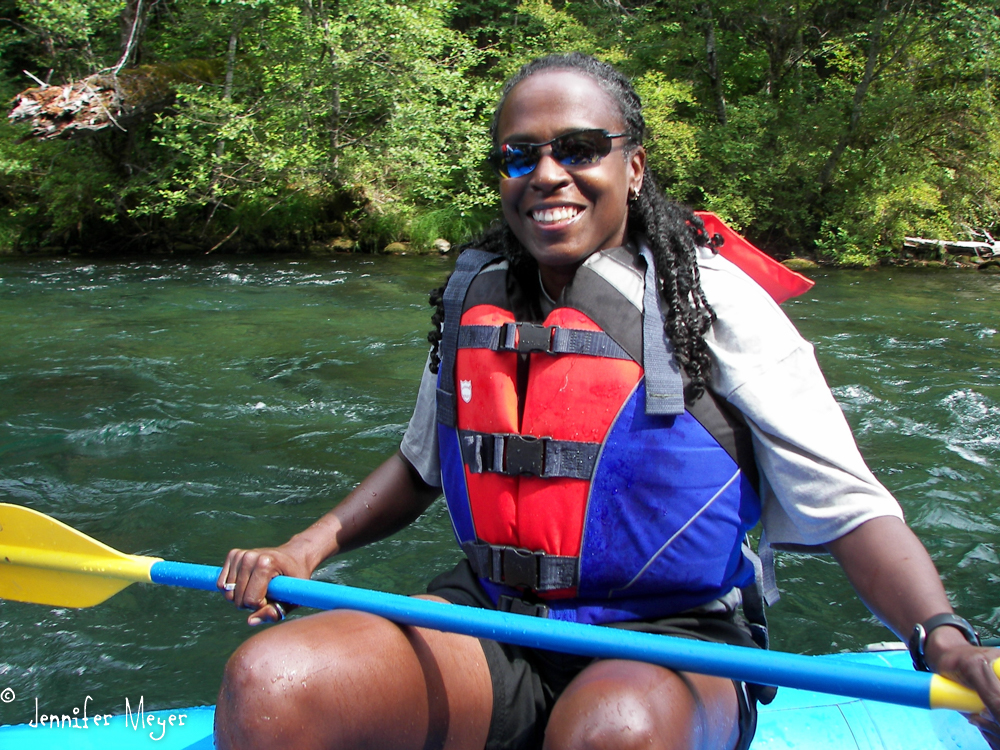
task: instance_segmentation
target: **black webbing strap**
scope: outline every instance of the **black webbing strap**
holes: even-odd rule
[[[743,612],[751,631],[751,635],[756,644],[765,650],[769,647],[768,629],[765,608],[764,583],[764,577],[761,558],[753,551],[748,538],[745,537],[742,546],[742,552],[753,564],[755,573],[754,581],[741,589]]]
[[[471,283],[478,273],[492,261],[497,260],[500,256],[480,250],[470,249],[460,254],[454,271],[449,281],[444,294],[444,322],[440,344],[441,360],[439,370],[439,384],[436,401],[438,422],[450,426],[455,426],[457,413],[454,389],[454,368],[460,328],[460,322],[466,294]]]
[[[537,591],[547,591],[571,588],[577,586],[578,576],[577,569],[578,557],[557,556],[509,546],[491,545],[484,542],[466,542],[462,547],[475,574],[494,583],[520,588],[527,588]]]
[[[503,352],[569,354],[622,359],[631,359],[627,352],[605,332],[549,326],[539,324],[520,322],[497,326],[479,325],[461,326],[458,339],[458,348],[486,349]]]
[[[605,332],[563,328],[556,327],[553,332],[551,353],[556,354],[573,353],[591,356],[621,359],[631,359],[627,352]]]
[[[576,441],[567,441],[514,434],[494,434],[460,430],[460,440],[463,462],[471,473],[491,472],[513,476],[528,475],[546,478],[563,477],[589,480],[593,474],[601,444]]]

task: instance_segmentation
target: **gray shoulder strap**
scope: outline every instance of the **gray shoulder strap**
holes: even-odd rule
[[[645,372],[646,394],[646,413],[653,415],[678,415],[684,413],[685,409],[683,382],[679,367],[673,354],[672,344],[667,340],[663,327],[663,318],[659,302],[659,286],[652,254],[648,247],[641,245],[640,252],[646,263],[643,322],[643,364]]]

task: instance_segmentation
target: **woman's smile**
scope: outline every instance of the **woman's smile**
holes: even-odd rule
[[[546,228],[553,228],[565,226],[574,221],[582,214],[583,209],[576,206],[556,206],[552,207],[542,207],[531,210],[529,214],[534,221]]]

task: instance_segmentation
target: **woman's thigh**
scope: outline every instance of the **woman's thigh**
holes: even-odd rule
[[[648,750],[732,750],[739,738],[739,704],[734,683],[727,679],[675,672],[659,666],[620,660],[604,660],[590,665],[573,680],[554,706],[546,731],[545,750],[581,750],[585,748],[601,748],[605,750],[624,750],[628,748],[644,748]]]
[[[399,626],[377,616],[351,611],[324,612],[275,626],[246,641],[227,663],[216,714],[216,741],[219,748],[346,748],[480,750],[486,742],[492,711],[492,684],[482,648],[477,639],[435,631]]]

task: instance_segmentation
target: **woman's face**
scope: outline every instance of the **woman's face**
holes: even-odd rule
[[[629,191],[641,188],[645,157],[641,146],[625,157],[626,138],[615,138],[611,153],[595,164],[566,168],[551,156],[551,147],[542,148],[542,157],[533,171],[518,178],[501,178],[500,191],[504,215],[513,232],[538,263],[547,292],[555,298],[572,277],[577,267],[594,252],[621,245],[625,242]],[[517,85],[510,93],[498,118],[497,143],[543,143],[561,135],[584,129],[603,129],[618,134],[626,128],[615,102],[588,76],[563,69],[538,72]]]

